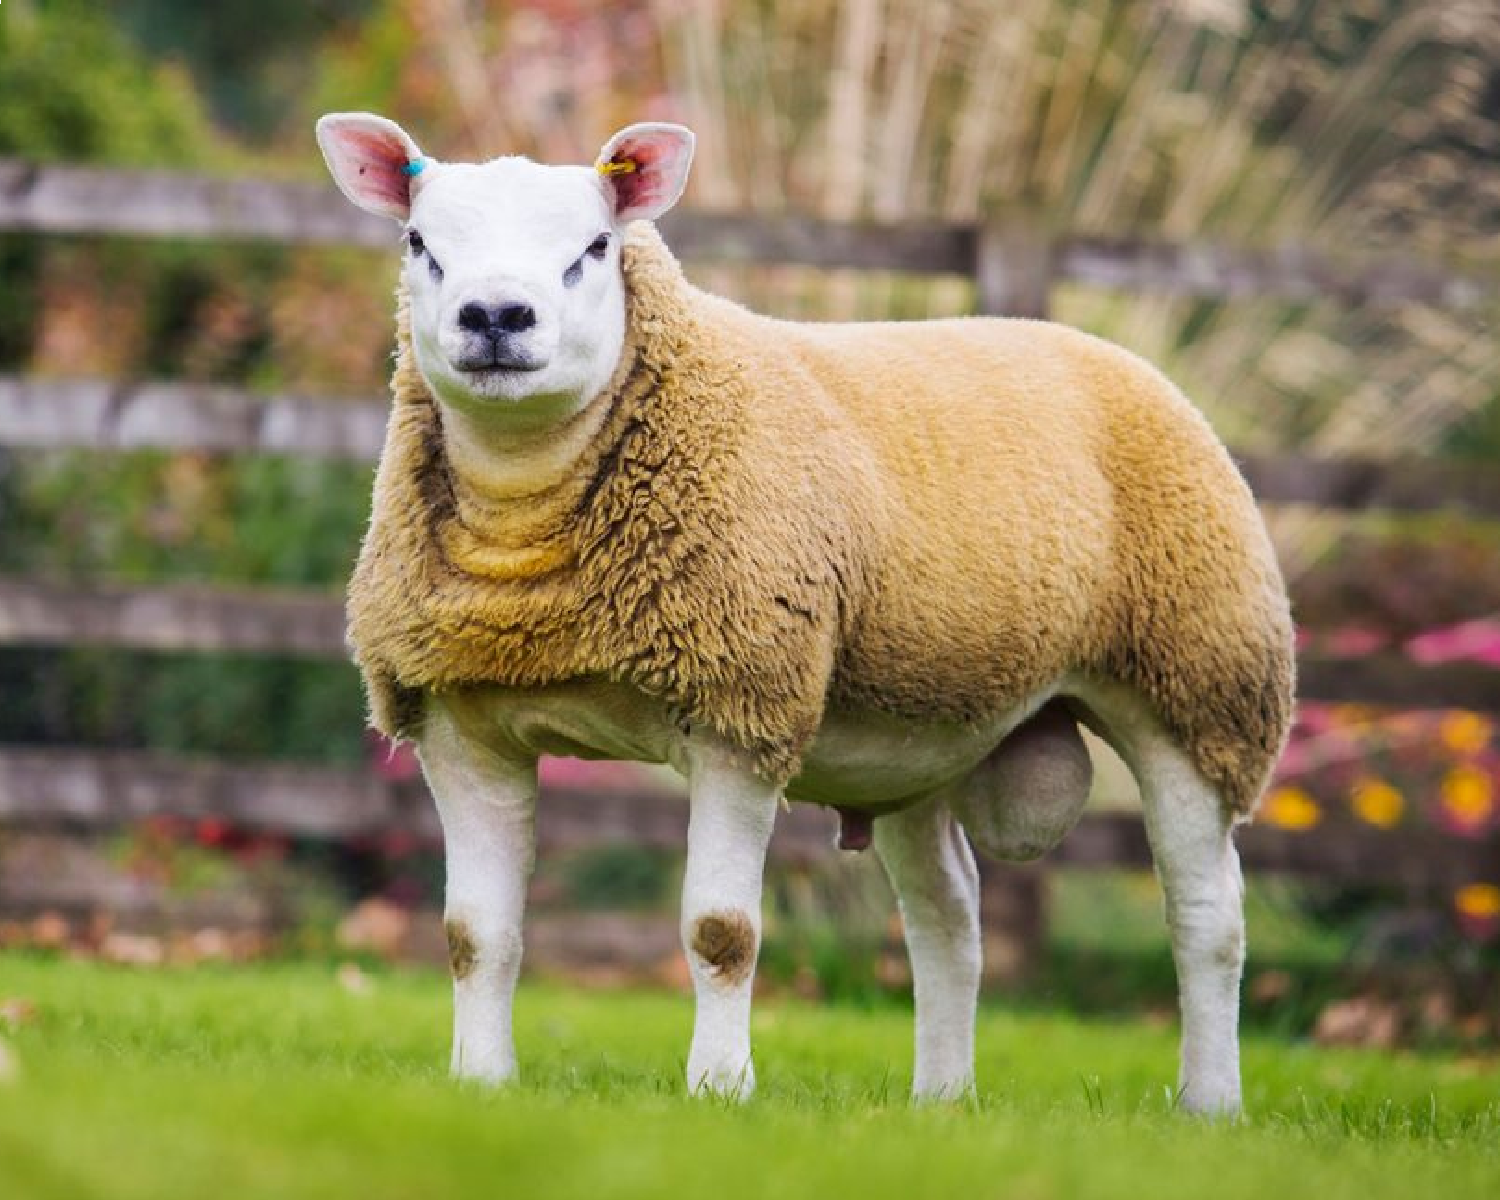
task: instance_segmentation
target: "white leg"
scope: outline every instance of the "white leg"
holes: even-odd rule
[[[1237,1113],[1241,1104],[1238,1040],[1239,990],[1244,957],[1243,886],[1229,820],[1217,795],[1176,747],[1158,740],[1138,754],[1137,771],[1141,784],[1147,829],[1163,890],[1178,980],[1182,1030],[1179,1085],[1184,1108],[1199,1113]]]
[[[522,922],[526,888],[534,860],[535,763],[510,761],[464,735],[440,704],[432,703],[426,717],[418,754],[437,805],[444,833],[447,874],[445,920],[454,985],[454,1029],[451,1066],[453,1076],[496,1084],[511,1079],[517,1071],[510,1014],[522,956]]]
[[[973,1089],[974,1024],[981,969],[978,874],[969,842],[944,803],[929,801],[875,821],[875,846],[898,897],[913,974],[916,1013],[914,1098],[954,1098]]]
[[[682,905],[682,937],[696,993],[696,1015],[687,1068],[688,1089],[747,1098],[754,1086],[750,1038],[752,985],[761,932],[761,900],[765,857],[780,792],[755,775],[723,747],[701,745],[692,749],[690,775],[691,811]]]

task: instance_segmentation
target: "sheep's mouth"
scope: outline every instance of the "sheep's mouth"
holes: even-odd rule
[[[519,360],[502,362],[491,360],[482,362],[471,360],[464,360],[454,364],[455,369],[464,376],[472,379],[490,377],[502,377],[539,372],[545,369],[549,365],[546,361]]]

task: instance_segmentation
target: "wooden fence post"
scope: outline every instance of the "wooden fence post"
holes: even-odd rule
[[[1028,213],[1006,212],[979,226],[975,240],[975,277],[978,311],[985,315],[1046,319],[1048,315],[1055,262],[1054,243],[1043,221]],[[1046,936],[1046,868],[981,861],[981,897],[986,983],[995,984],[1013,983],[1029,974],[1038,964]]]
[[[1040,962],[1047,931],[1046,863],[1022,865],[996,862],[980,858],[981,905],[984,984],[1002,986],[1022,981],[1032,974]]]
[[[1055,264],[1054,241],[1043,222],[1028,214],[1006,213],[981,225],[976,234],[975,275],[978,309],[981,314],[1046,319],[1049,314],[1051,289]]]

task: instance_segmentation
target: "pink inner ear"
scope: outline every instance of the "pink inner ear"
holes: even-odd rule
[[[406,148],[386,135],[351,130],[340,135],[340,149],[350,175],[350,182],[369,199],[402,208],[410,207],[410,178],[402,169],[408,162]]]
[[[633,162],[636,168],[633,172],[614,174],[610,177],[615,189],[618,212],[650,207],[670,201],[673,181],[672,172],[667,168],[676,146],[666,143],[642,139],[626,142],[617,148],[610,161],[614,163]]]

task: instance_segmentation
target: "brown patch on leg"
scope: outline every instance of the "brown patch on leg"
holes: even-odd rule
[[[451,973],[455,980],[462,980],[471,974],[477,959],[477,946],[466,923],[457,919],[448,919],[444,926],[447,940]]]
[[[732,984],[741,982],[749,976],[754,964],[756,948],[755,932],[748,916],[739,910],[724,910],[699,917],[694,926],[691,947],[714,971],[722,981]]]

